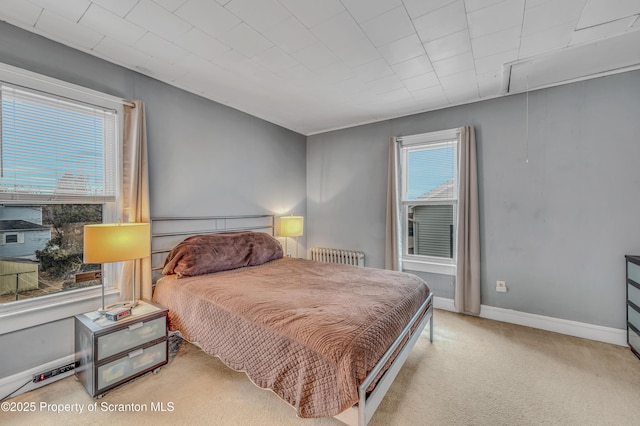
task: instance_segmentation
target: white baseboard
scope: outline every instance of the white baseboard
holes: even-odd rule
[[[12,397],[29,391],[38,388],[74,374],[73,370],[60,374],[41,382],[35,383],[32,380],[34,375],[59,367],[61,367],[74,362],[74,354],[69,355],[41,365],[7,377],[0,379],[0,399],[4,398],[11,394]],[[25,386],[21,388],[24,384]]]
[[[485,305],[482,305],[479,317],[545,330],[587,339],[624,346],[627,346],[626,330],[602,326],[556,318]],[[453,299],[434,297],[434,308],[456,312]]]

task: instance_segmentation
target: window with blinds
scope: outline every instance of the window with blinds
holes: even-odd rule
[[[404,255],[414,258],[436,258],[440,260],[454,260],[455,230],[458,186],[457,143],[457,129],[410,136],[401,138],[401,158],[402,164],[401,195],[402,199],[404,232]]]
[[[84,203],[101,203],[115,201],[116,191],[115,169],[116,115],[114,111],[93,106],[33,90],[16,87],[3,83],[0,88],[0,203],[22,203],[26,201],[45,203],[77,202]]]
[[[101,271],[102,265],[83,264],[83,228],[86,223],[102,223],[104,218],[112,219],[117,207],[119,138],[117,134],[118,116],[114,100],[103,101],[96,92],[0,64],[0,310],[9,303],[102,284],[102,274],[92,272]],[[108,276],[113,277],[116,268],[108,269]],[[110,279],[106,286],[113,287],[115,281]],[[91,104],[94,99],[105,107]]]

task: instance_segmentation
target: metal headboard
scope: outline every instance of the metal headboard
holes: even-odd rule
[[[207,216],[163,217],[151,217],[151,243],[152,247],[151,258],[153,283],[159,277],[167,254],[174,246],[188,236],[193,235],[212,234],[226,232],[249,231],[266,232],[275,237],[275,215],[269,214],[262,214],[258,215]]]

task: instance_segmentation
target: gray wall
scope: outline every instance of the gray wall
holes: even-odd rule
[[[393,135],[406,135],[471,125],[475,127],[478,146],[481,238],[481,292],[482,304],[621,329],[625,324],[625,295],[624,254],[640,252],[640,226],[637,221],[640,204],[640,119],[640,70],[533,92],[529,93],[529,133],[526,137],[526,95],[516,95],[307,137],[307,182],[308,246],[330,246],[361,249],[365,252],[368,266],[384,267],[385,208],[388,140]],[[451,278],[421,274],[433,282],[436,296],[451,297]],[[495,292],[495,280],[505,280],[509,289],[505,294]]]
[[[306,216],[306,145],[304,136],[109,63],[6,24],[0,22],[0,62],[19,67],[127,99],[139,99],[145,102],[148,134],[151,202],[151,216],[184,215],[222,215],[288,212]],[[73,320],[64,320],[0,336],[0,379],[73,352]],[[300,245],[305,248],[305,237],[300,237]]]

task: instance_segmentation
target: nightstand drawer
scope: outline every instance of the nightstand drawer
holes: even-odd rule
[[[99,367],[98,368],[98,388],[101,389],[127,379],[138,373],[151,368],[166,361],[167,352],[166,350],[167,344],[166,340],[145,349],[137,349],[122,358],[116,360]]]
[[[640,284],[640,265],[637,265],[631,262],[627,262],[627,272],[628,278],[629,278],[639,284]]]
[[[640,337],[633,329],[629,328],[628,331],[628,335],[629,345],[633,348],[635,352],[640,352]]]
[[[628,300],[635,304],[635,305],[640,306],[640,289],[639,289],[634,286],[630,284],[627,284]]]
[[[638,329],[640,329],[640,313],[636,311],[633,307],[629,306],[627,306],[627,314],[628,322],[634,326]]]
[[[97,355],[98,353],[97,361],[101,360],[143,344],[165,336],[166,334],[166,318],[163,316],[159,318],[145,322],[136,322],[119,331],[104,335],[98,337],[97,342],[98,348]]]

